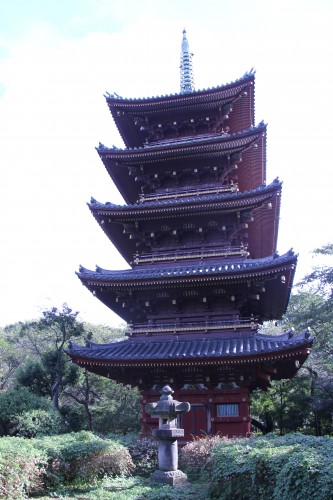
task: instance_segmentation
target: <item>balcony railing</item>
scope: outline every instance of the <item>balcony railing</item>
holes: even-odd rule
[[[178,261],[194,259],[199,259],[215,257],[248,257],[249,254],[246,247],[242,246],[237,247],[228,247],[217,249],[199,249],[177,250],[161,252],[157,252],[144,254],[136,254],[134,257],[134,264],[150,263],[172,261],[176,262]]]
[[[253,316],[250,318],[246,318],[234,320],[191,322],[172,322],[156,324],[131,324],[129,330],[129,335],[141,334],[143,333],[147,335],[158,334],[162,334],[193,333],[205,333],[226,330],[234,330],[234,331],[246,329],[257,330],[258,328],[258,324]]]
[[[227,193],[236,192],[238,191],[238,187],[235,183],[230,185],[218,186],[210,187],[206,187],[182,189],[175,191],[175,190],[156,193],[140,194],[139,199],[140,202],[155,201],[188,197],[197,196],[201,196],[209,194]]]

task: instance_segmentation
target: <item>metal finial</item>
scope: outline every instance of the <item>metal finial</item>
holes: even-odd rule
[[[192,67],[192,58],[193,54],[189,50],[189,46],[188,41],[186,35],[186,29],[183,30],[183,35],[181,53],[180,70],[181,72],[180,77],[181,75],[180,92],[183,93],[192,92],[194,89],[194,83]]]

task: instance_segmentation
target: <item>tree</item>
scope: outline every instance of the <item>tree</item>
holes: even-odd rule
[[[108,343],[121,340],[124,340],[126,332],[126,325],[122,325],[118,327],[113,327],[106,325],[98,324],[96,325],[86,322],[83,323],[86,338],[90,339],[97,343]]]
[[[63,392],[65,406],[67,400],[67,404],[69,407],[68,401],[73,400],[76,404],[81,406],[84,410],[87,421],[88,429],[93,432],[94,428],[93,408],[97,401],[102,398],[102,393],[100,389],[100,377],[90,373],[85,369],[81,369],[78,379],[76,384],[68,386]]]
[[[75,385],[68,385],[62,394],[63,408],[65,412],[71,410],[71,414],[75,408],[80,412],[80,406],[84,411],[84,415],[86,419],[86,425],[89,430],[99,432],[103,434],[112,433],[126,434],[131,431],[138,431],[140,427],[141,404],[139,391],[135,388],[116,383],[112,380],[90,373],[86,370],[80,369],[80,376]]]
[[[140,408],[138,390],[116,384],[112,381],[88,372],[73,364],[64,352],[64,348],[69,340],[75,340],[83,343],[85,338],[92,339],[96,342],[104,343],[124,339],[125,327],[112,328],[104,325],[94,325],[87,323],[81,323],[77,318],[78,313],[74,312],[65,304],[60,310],[54,307],[43,312],[41,319],[24,323],[18,323],[5,328],[7,336],[17,353],[22,353],[19,364],[16,365],[13,387],[25,387],[38,396],[50,397],[55,408],[59,409],[66,417],[67,421],[77,430],[84,428],[93,429],[103,432],[127,432],[131,429],[138,429]]]
[[[82,369],[72,363],[64,352],[64,348],[70,339],[83,344],[85,338],[92,339],[96,342],[106,343],[112,341],[124,340],[125,327],[114,328],[107,326],[80,322],[77,317],[78,313],[73,312],[65,303],[61,309],[53,308],[43,311],[41,319],[35,321],[21,322],[6,327],[0,334],[0,345],[6,345],[13,356],[13,370],[6,369],[4,372],[12,387],[18,388],[23,387],[27,388],[35,395],[51,399],[55,408],[60,410],[65,417],[69,426],[76,430],[84,428],[101,432],[126,432],[139,429],[141,405],[138,391],[129,387],[120,385]],[[0,355],[0,361],[4,355],[4,350]],[[0,370],[0,383],[2,374]]]
[[[51,402],[46,400],[46,399],[31,393],[28,389],[24,388],[16,389],[17,390],[12,389],[0,394],[0,436],[6,435],[14,432],[16,418],[26,412],[38,409],[48,411],[52,407]]]
[[[141,404],[139,390],[130,386],[117,383],[115,381],[104,378],[101,381],[103,385],[103,398],[100,399],[94,410],[95,414],[95,430],[105,434],[110,433],[126,434],[131,431],[140,431],[140,426]]]
[[[35,392],[42,395],[48,392],[55,408],[59,408],[59,396],[65,385],[69,383],[74,383],[77,376],[78,368],[71,364],[68,358],[64,353],[65,344],[71,339],[85,336],[83,324],[77,318],[79,312],[73,312],[65,303],[61,309],[54,307],[42,312],[42,318],[37,321],[32,321],[24,323],[20,323],[19,333],[17,337],[18,345],[30,353],[30,358],[20,366],[16,374],[17,382],[22,385],[29,387]]]
[[[311,390],[310,388],[311,382],[309,378],[303,374],[288,380],[274,381],[269,389],[265,392],[258,390],[253,393],[251,401],[252,424],[264,434],[275,430],[281,435],[290,432],[301,432],[308,431],[314,427],[314,418],[311,409]]]
[[[55,408],[59,408],[59,392],[64,383],[65,373],[65,368],[69,361],[65,356],[63,350],[65,345],[69,340],[83,335],[84,331],[83,325],[77,320],[78,312],[73,312],[65,303],[60,310],[54,307],[42,312],[42,318],[33,327],[49,339],[49,350],[43,353],[42,359],[51,376],[50,392],[52,402]]]
[[[305,276],[301,282],[295,287],[295,292],[291,297],[288,309],[283,321],[279,322],[278,328],[283,332],[292,328],[299,332],[310,328],[315,338],[312,351],[310,356],[295,378],[290,381],[279,382],[280,394],[282,390],[282,403],[274,393],[277,389],[276,384],[264,395],[258,391],[252,398],[252,409],[263,425],[261,429],[265,431],[265,418],[273,420],[281,433],[295,429],[311,431],[317,435],[333,432],[332,416],[333,412],[333,266],[331,261],[314,267],[312,272]],[[323,248],[315,250],[314,255],[332,259],[333,253],[333,244],[327,244]],[[267,332],[271,332],[271,326],[267,325]],[[295,413],[289,409],[296,409]],[[280,411],[280,420],[277,416]],[[284,403],[286,409],[282,408]]]
[[[307,274],[299,284],[299,286],[304,286],[311,285],[313,290],[315,290],[321,294],[319,295],[326,297],[329,301],[333,300],[333,268],[331,259],[333,255],[333,243],[328,243],[322,247],[318,248],[313,251],[313,257],[323,257],[325,262],[314,266],[312,272]]]
[[[59,408],[59,397],[63,390],[69,385],[75,384],[79,376],[79,367],[70,363],[65,353],[53,350],[42,353],[40,357],[35,357],[28,359],[16,370],[14,387],[19,387],[21,386],[29,388],[34,393],[41,396],[46,396],[51,398],[55,408]],[[57,388],[58,392],[58,405],[54,404],[54,396],[52,392],[54,385],[54,381],[58,378],[60,382]]]
[[[7,339],[5,333],[2,328],[0,331],[0,392],[10,388],[13,377],[16,370],[21,363],[24,356],[20,355],[15,348]]]

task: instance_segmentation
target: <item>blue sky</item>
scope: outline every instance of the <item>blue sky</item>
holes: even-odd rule
[[[278,247],[281,253],[292,247],[300,254],[298,279],[306,272],[311,264],[310,250],[333,240],[331,217],[333,206],[331,190],[332,174],[330,151],[333,132],[333,110],[332,89],[333,6],[331,1],[285,0],[225,0],[200,2],[196,0],[122,0],[0,0],[0,176],[1,196],[0,229],[2,240],[0,255],[2,270],[0,325],[38,316],[40,309],[66,302],[86,320],[116,325],[120,321],[81,285],[75,275],[80,263],[86,267],[124,268],[125,264],[94,220],[85,204],[92,196],[101,201],[122,202],[94,149],[98,142],[123,146],[107,108],[103,95],[107,90],[131,98],[179,92],[179,61],[182,31],[186,27],[191,50],[194,54],[194,74],[196,89],[205,88],[235,80],[253,67],[256,71],[256,122],[268,122],[267,161],[267,182],[278,176],[283,180],[282,207]]]

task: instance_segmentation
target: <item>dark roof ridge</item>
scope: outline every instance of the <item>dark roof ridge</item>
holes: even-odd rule
[[[311,335],[311,331],[309,328],[297,334],[291,329],[283,332],[277,335],[269,334],[263,334],[256,332],[250,334],[250,337],[259,340],[273,340],[279,342],[281,342],[292,339],[295,341],[302,339],[311,339],[315,338]],[[113,340],[108,343],[99,343],[86,339],[85,342],[86,347],[92,349],[99,349],[108,348],[112,345],[121,345],[130,342],[135,343],[137,339],[129,337],[121,340]],[[193,341],[193,338],[188,337],[178,336],[177,339],[168,339],[167,341],[171,343],[178,343],[188,341]],[[235,341],[244,339],[244,336],[233,336],[231,337],[221,337],[221,340],[229,340],[231,339]],[[150,344],[157,344],[166,342],[167,340],[159,338],[160,339],[150,339]],[[208,340],[218,340],[217,336],[212,338],[208,337],[206,338],[196,339],[203,343]],[[70,345],[74,347],[83,347],[73,341],[69,341]]]
[[[168,94],[155,96],[134,98],[125,98],[120,96],[116,93],[111,94],[107,92],[103,95],[108,101],[123,102],[133,103],[157,100],[164,98],[185,98],[189,96],[198,95],[202,93],[206,93],[210,91],[217,91],[222,90],[247,80],[251,78],[255,75],[256,71],[252,68],[250,71],[246,71],[243,76],[233,81],[221,85],[195,90],[189,91],[191,92]]]
[[[212,338],[208,337],[201,339],[186,338],[149,340],[149,342],[136,341],[132,339],[102,345],[91,343],[85,346],[81,346],[73,342],[69,342],[69,347],[64,351],[71,356],[78,356],[84,359],[95,359],[116,361],[138,361],[155,359],[162,360],[177,360],[211,358],[227,358],[260,356],[283,352],[311,344],[314,338],[306,331],[290,337],[288,332],[279,336],[267,335],[263,338],[251,333],[248,337],[226,337]],[[177,354],[172,355],[173,346],[181,346],[177,350]]]
[[[167,141],[164,145],[162,141],[157,144],[146,144],[140,147],[126,148],[119,148],[115,146],[108,147],[101,143],[95,149],[99,152],[113,152],[146,151],[154,149],[170,149],[176,146],[187,145],[202,143],[202,144],[221,141],[220,142],[233,140],[239,137],[245,137],[251,133],[255,133],[267,128],[267,124],[263,120],[257,125],[233,134],[204,134],[204,136],[192,136],[187,136],[183,139],[179,138],[173,142]]]
[[[95,198],[91,197],[91,201],[86,204],[91,208],[109,208],[126,210],[151,207],[163,207],[167,205],[182,205],[190,202],[193,203],[193,197],[189,197],[165,199],[158,201],[144,201],[133,204],[129,204],[121,205],[108,202],[103,203],[96,200]],[[269,184],[264,183],[258,187],[250,190],[227,193],[220,193],[197,196],[195,198],[196,203],[207,201],[218,201],[238,199],[242,197],[263,193],[278,189],[282,187],[282,181],[277,177]]]
[[[75,274],[80,275],[90,274],[88,275],[110,275],[110,273],[114,275],[121,275],[122,279],[127,276],[132,279],[149,276],[162,277],[175,277],[181,274],[185,275],[196,274],[201,275],[201,273],[219,273],[255,270],[273,263],[277,265],[297,260],[298,255],[294,253],[293,249],[280,256],[277,252],[270,256],[257,259],[243,258],[242,260],[229,262],[202,264],[198,264],[168,267],[150,268],[140,268],[112,271],[96,266],[96,271],[92,271],[80,265],[79,271]]]

